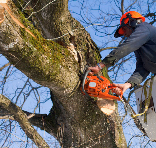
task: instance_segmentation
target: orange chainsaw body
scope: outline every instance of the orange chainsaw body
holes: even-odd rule
[[[86,81],[85,79],[84,89],[89,96],[101,98],[111,100],[116,100],[120,101],[120,98],[116,96],[111,95],[108,93],[111,93],[109,92],[114,93],[112,89],[112,88],[116,88],[114,87],[113,87],[109,80],[103,76],[101,76],[99,77],[103,79],[100,79],[96,76],[87,76]]]

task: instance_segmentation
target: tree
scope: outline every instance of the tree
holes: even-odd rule
[[[12,1],[5,1],[8,3],[1,3],[1,19],[0,34],[1,40],[0,49],[0,53],[6,57],[9,61],[14,66],[28,77],[23,87],[19,93],[20,94],[27,84],[32,88],[29,92],[36,90],[43,86],[49,88],[53,105],[49,114],[38,114],[34,112],[30,112],[20,109],[23,107],[16,105],[20,97],[19,97],[14,101],[3,93],[3,86],[1,97],[0,96],[1,115],[4,119],[9,117],[9,121],[16,120],[27,136],[39,147],[48,147],[48,145],[45,141],[34,128],[33,126],[39,127],[42,130],[44,130],[54,136],[59,142],[61,146],[66,147],[118,147],[127,147],[127,145],[123,133],[120,118],[117,109],[117,103],[115,112],[110,116],[108,116],[102,112],[97,105],[98,100],[84,96],[80,91],[81,73],[84,69],[86,65],[95,65],[101,60],[100,51],[115,48],[120,41],[115,42],[114,47],[110,46],[112,39],[108,38],[101,49],[97,46],[83,26],[92,26],[96,31],[96,35],[104,37],[112,35],[117,26],[114,21],[119,19],[123,12],[130,10],[140,2],[137,1],[129,2],[125,4],[123,0],[120,2],[116,0],[112,1],[109,1],[110,5],[113,1],[118,9],[117,11],[115,8],[110,12],[103,12],[101,8],[96,9],[103,15],[97,19],[93,15],[93,20],[91,20],[84,15],[83,8],[80,14],[83,19],[78,21],[72,17],[68,9],[68,0],[48,0],[44,1],[38,0],[14,0]],[[151,17],[155,18],[154,13],[150,13],[152,9],[146,9],[144,14]],[[119,65],[119,67],[113,67],[112,69],[117,74],[123,62],[128,61],[123,59]],[[31,86],[30,79],[41,85],[35,88]],[[9,76],[8,72],[11,66],[9,66],[2,84],[4,85],[6,80]],[[108,76],[105,68],[101,74]],[[150,8],[152,4],[148,0],[148,8]],[[140,5],[137,9],[142,10]],[[84,7],[84,2],[80,4]],[[2,69],[8,65],[7,63]],[[153,18],[151,23],[154,23]]]
[[[51,98],[53,103],[53,107],[48,115],[42,114],[36,114],[21,110],[22,109],[12,102],[5,96],[1,94],[0,99],[0,104],[2,109],[1,116],[6,114],[12,116],[12,118],[18,122],[25,133],[38,147],[48,147],[47,143],[44,140],[35,130],[32,125],[36,126],[53,135],[63,147],[90,147],[88,146],[97,147],[125,147],[126,144],[119,118],[115,113],[109,117],[101,112],[96,104],[96,101],[83,95],[80,90],[80,73],[86,64],[93,65],[100,61],[99,49],[81,24],[72,17],[68,9],[68,0],[40,1],[14,1],[9,1],[6,3],[1,3],[2,8],[1,9],[2,20],[1,27],[1,52],[9,61],[13,65],[27,76],[42,86],[48,87],[51,91]],[[26,14],[31,18],[33,22],[38,22],[36,27],[41,29],[35,29],[35,28],[27,18],[26,20]],[[25,7],[33,11],[22,13],[22,9],[23,3],[26,3]],[[60,129],[60,137],[58,137],[58,129]],[[55,41],[46,39],[55,38]],[[107,74],[104,70],[105,75]]]

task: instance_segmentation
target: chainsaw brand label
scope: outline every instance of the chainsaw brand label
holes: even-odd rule
[[[96,87],[96,83],[94,82],[90,82],[89,85],[91,87]]]

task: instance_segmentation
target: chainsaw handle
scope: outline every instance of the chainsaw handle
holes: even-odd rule
[[[86,92],[84,88],[85,82],[86,79],[88,75],[91,71],[92,70],[87,70],[84,76],[82,83],[82,90],[85,94],[86,96],[90,97],[88,93]]]
[[[110,91],[111,89],[114,94],[115,92],[114,93],[112,89],[114,88],[118,88],[115,86],[110,85],[109,87]],[[121,89],[119,97],[120,98],[122,98],[123,94],[123,91]],[[118,94],[116,94],[116,95],[117,95]],[[122,99],[120,99],[120,100],[121,100]]]

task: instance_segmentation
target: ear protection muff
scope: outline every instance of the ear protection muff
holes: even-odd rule
[[[133,18],[132,18],[130,13],[129,12],[126,16],[128,17],[122,19],[121,24],[122,28],[123,26],[127,26],[127,23],[126,25],[124,21],[128,18],[129,18],[129,19],[128,23],[129,27],[135,28],[137,24],[137,20]]]
[[[126,18],[129,18],[129,26],[133,28],[136,28],[137,24],[137,20],[133,18],[132,18],[130,13],[128,13]]]

